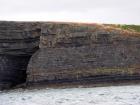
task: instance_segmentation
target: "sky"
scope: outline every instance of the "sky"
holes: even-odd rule
[[[98,23],[103,23],[114,24],[112,23],[121,24],[135,24],[140,25],[140,0],[0,0],[0,20],[17,21],[54,21],[73,22],[79,22]]]

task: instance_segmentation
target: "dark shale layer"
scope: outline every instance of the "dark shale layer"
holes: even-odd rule
[[[81,83],[86,81],[87,82],[98,82],[105,81],[103,82],[118,80],[140,80],[140,33],[138,32],[125,30],[115,27],[111,25],[87,24],[73,23],[66,23],[44,22],[9,22],[1,21],[0,24],[0,89],[10,88],[19,84],[25,83],[30,84],[36,84],[58,83],[62,83],[75,82],[77,81]]]

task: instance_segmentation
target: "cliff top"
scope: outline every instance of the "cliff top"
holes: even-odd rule
[[[65,28],[66,25],[67,28],[76,29],[80,30],[85,31],[83,30],[91,31],[96,32],[94,31],[99,31],[111,33],[118,33],[122,35],[131,36],[138,36],[139,38],[140,34],[140,25],[131,25],[121,24],[123,25],[119,24],[105,24],[89,23],[82,23],[66,22],[44,22],[36,21],[28,22],[20,21],[22,22],[18,21],[0,21],[0,26],[6,25],[7,29],[9,29],[8,25],[15,27],[15,26],[22,29],[26,27],[26,30],[28,30],[28,28],[41,27],[41,25],[45,24],[45,28],[47,26],[50,28]]]

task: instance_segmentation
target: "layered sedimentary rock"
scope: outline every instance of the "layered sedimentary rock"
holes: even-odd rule
[[[126,79],[126,80],[133,79],[140,79],[140,33],[132,33],[124,31],[117,29],[111,29],[97,25],[78,24],[54,23],[44,23],[41,28],[42,34],[40,40],[40,48],[32,57],[28,65],[27,74],[27,83],[39,83],[44,82],[42,83],[55,82],[65,82],[72,81],[70,82],[79,81],[81,82],[85,80],[98,82],[97,81],[117,80]]]
[[[39,42],[40,34],[41,28],[40,30],[40,25],[39,23],[17,22],[0,22],[0,54],[17,55],[32,55],[33,52],[37,49],[39,44],[38,44]]]
[[[13,85],[25,82],[26,78],[26,70],[28,62],[32,54],[38,49],[39,43],[40,31],[41,31],[39,23],[21,22],[8,22],[2,21],[4,22],[0,22],[0,88],[7,88]]]
[[[27,77],[27,83],[36,83],[61,82],[90,81],[95,82],[102,81],[123,80],[136,79],[140,79],[140,34],[137,32],[132,32],[114,28],[109,27],[109,25],[87,24],[63,23],[39,22],[0,22],[0,89],[3,89],[23,83],[26,81],[26,75]]]

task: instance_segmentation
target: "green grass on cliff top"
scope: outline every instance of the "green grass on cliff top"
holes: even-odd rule
[[[112,27],[120,28],[126,30],[138,32],[140,32],[140,25],[127,25],[123,24],[125,25],[117,24],[119,25],[111,24],[108,26],[114,26]],[[106,23],[106,25],[107,25],[107,24]]]
[[[132,30],[138,32],[140,32],[140,25],[117,25],[118,27],[126,30]]]

